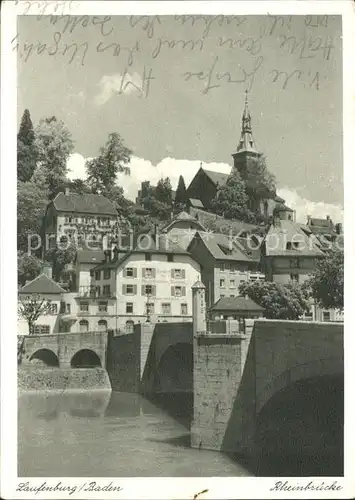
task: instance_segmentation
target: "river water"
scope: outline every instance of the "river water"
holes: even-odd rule
[[[95,393],[31,394],[24,394],[19,397],[18,412],[19,423],[18,432],[18,475],[24,477],[124,477],[143,476],[147,477],[172,476],[178,477],[217,476],[252,476],[253,474],[242,464],[221,453],[189,448],[188,411],[176,411],[189,406],[175,399],[174,417],[159,401],[152,402],[137,394],[132,394],[100,391]]]

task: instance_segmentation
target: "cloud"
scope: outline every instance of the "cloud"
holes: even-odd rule
[[[176,189],[180,174],[184,179],[187,187],[202,164],[197,160],[178,159],[167,157],[156,165],[154,165],[148,160],[133,156],[130,165],[131,175],[118,174],[117,179],[117,184],[123,187],[126,197],[134,201],[141,186],[142,181],[149,180],[153,186],[162,178],[169,177],[173,188]],[[321,202],[314,202],[304,198],[299,195],[296,190],[286,187],[277,190],[278,194],[287,201],[285,202],[291,209],[296,210],[296,218],[298,222],[304,223],[309,215],[316,217],[325,218],[328,214],[334,222],[343,222],[343,208],[339,205],[332,204]],[[71,179],[78,178],[86,179],[85,163],[86,159],[78,153],[74,153],[70,158],[67,165],[69,169],[68,177]],[[232,167],[225,163],[214,163],[203,163],[203,167],[209,170],[225,173],[229,173]]]
[[[103,75],[98,83],[98,87],[100,88],[99,92],[94,99],[94,103],[98,106],[105,104],[112,96],[120,94],[124,94],[128,95],[137,92],[141,92],[143,84],[142,80],[141,75],[135,72],[132,75],[128,73],[122,74],[118,73],[110,75]]]

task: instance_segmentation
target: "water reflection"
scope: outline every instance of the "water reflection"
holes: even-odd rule
[[[18,447],[19,475],[36,477],[41,476],[98,477],[171,476],[179,477],[190,476],[251,476],[246,468],[221,453],[189,448],[190,440],[188,415],[182,415],[183,423],[179,422],[163,409],[165,398],[159,397],[158,403],[136,394],[99,391],[91,393],[35,394],[26,394],[19,397],[19,418]],[[184,406],[178,396],[173,401],[173,408],[181,407],[179,412]]]

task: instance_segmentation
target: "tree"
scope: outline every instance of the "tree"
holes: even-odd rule
[[[36,167],[37,155],[37,151],[35,143],[35,135],[32,121],[31,119],[29,110],[25,109],[24,113],[23,113],[17,138],[17,174],[18,180],[26,182],[30,180]]]
[[[172,188],[171,183],[169,177],[167,177],[159,180],[153,194],[155,200],[170,207],[172,206]]]
[[[30,234],[37,234],[40,238],[42,223],[48,201],[47,196],[48,192],[33,181],[24,183],[19,180],[17,188],[17,226],[18,230],[17,239],[18,250],[28,252],[29,236]]]
[[[74,148],[74,145],[71,134],[63,122],[52,116],[53,117],[41,119],[35,131],[35,142],[38,154],[38,162],[43,167],[47,183],[49,187],[50,195],[53,198],[60,190],[62,186],[66,183],[67,165],[67,161]]]
[[[43,265],[43,261],[42,261],[33,255],[29,255],[25,252],[21,250],[17,252],[18,277],[18,284],[22,286],[28,281],[32,281],[36,276],[38,276],[41,270]]]
[[[117,133],[110,133],[107,141],[104,147],[100,148],[99,156],[86,162],[86,167],[88,178],[88,183],[94,193],[97,193],[105,195],[109,193],[111,189],[115,184],[117,173],[127,171],[127,166],[130,162],[132,154],[131,150],[125,146],[122,137]]]
[[[52,263],[53,275],[53,279],[60,282],[62,273],[67,265],[72,262],[73,262],[76,256],[76,249],[72,243],[66,248],[61,248],[58,246],[47,251],[45,255],[46,260]],[[63,247],[66,242],[60,241],[59,245],[62,243]]]
[[[50,302],[43,298],[38,295],[31,295],[20,299],[18,307],[18,313],[20,317],[26,320],[28,325],[29,335],[34,335],[34,330],[35,324],[39,317],[45,314],[50,311]]]
[[[261,155],[257,157],[248,157],[247,161],[246,178],[244,179],[246,182],[248,192],[252,191],[254,196],[259,199],[272,197],[276,192],[276,177],[268,171],[265,155]]]
[[[254,215],[248,208],[248,197],[245,186],[245,182],[239,176],[238,172],[234,171],[229,176],[225,185],[218,188],[215,196],[211,201],[211,209],[218,215],[220,215],[228,219],[237,219],[248,222],[254,222]]]
[[[82,179],[78,178],[70,181],[68,181],[66,187],[70,188],[70,192],[71,192],[82,195],[85,194],[89,194],[92,192],[90,187],[86,181]]]
[[[305,287],[309,289],[311,295],[320,306],[326,309],[334,308],[343,310],[344,306],[344,252],[340,249],[331,249],[326,254],[324,258],[318,260],[316,263],[315,271],[312,277],[305,283]]]
[[[178,205],[183,205],[187,200],[187,192],[183,176],[181,175],[180,174],[176,191],[175,202]]]
[[[292,284],[288,285],[284,285],[273,282],[248,282],[242,283],[239,287],[239,291],[241,295],[250,297],[252,300],[265,309],[265,317],[273,319],[298,320],[304,313],[309,311],[309,304],[307,295],[300,286]]]

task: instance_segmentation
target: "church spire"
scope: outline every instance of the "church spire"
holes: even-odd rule
[[[252,133],[251,117],[248,105],[248,92],[246,89],[245,96],[245,102],[243,114],[242,119],[242,125],[241,136],[237,148],[237,152],[245,151],[249,151],[255,153],[257,153]]]

